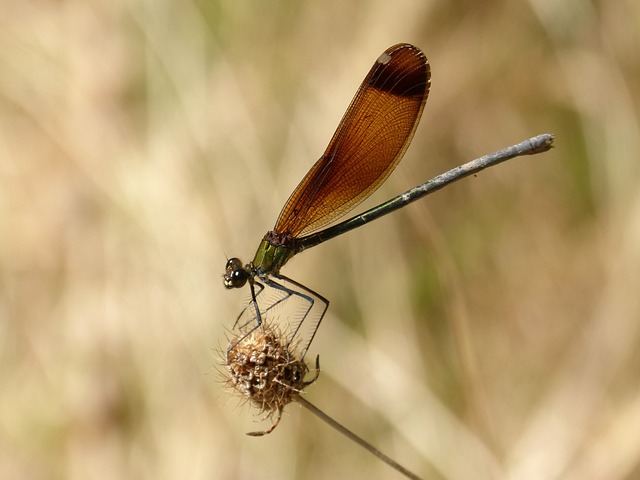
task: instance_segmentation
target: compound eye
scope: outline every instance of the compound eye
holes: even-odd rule
[[[226,266],[226,272],[224,275],[224,285],[227,289],[236,288],[240,288],[245,285],[250,276],[250,272],[244,267],[239,259],[234,257],[228,260]]]
[[[229,259],[226,264],[226,269],[227,273],[230,273],[239,269],[242,269],[243,266],[241,260],[235,257],[230,259]]]
[[[231,280],[231,286],[234,288],[240,288],[245,285],[250,276],[248,272],[241,266],[232,272],[230,280]]]

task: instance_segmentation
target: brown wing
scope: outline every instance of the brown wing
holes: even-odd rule
[[[298,237],[311,233],[344,215],[369,196],[383,183],[401,159],[411,140],[421,116],[428,94],[430,83],[430,70],[428,62],[421,50],[409,44],[398,44],[386,50],[377,60],[359,88],[322,157],[316,162],[294,191],[283,208],[274,228],[275,232]]]

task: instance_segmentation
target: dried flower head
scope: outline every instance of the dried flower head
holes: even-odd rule
[[[308,382],[304,378],[310,370],[296,351],[295,345],[290,344],[286,336],[276,327],[264,321],[262,325],[248,334],[242,333],[230,339],[225,364],[228,375],[224,375],[226,383],[265,415],[260,420],[272,417],[272,426],[265,431],[251,432],[247,435],[260,436],[272,432],[279,423],[284,406],[297,398],[306,386],[314,382],[319,374],[319,362],[316,358],[316,375]]]

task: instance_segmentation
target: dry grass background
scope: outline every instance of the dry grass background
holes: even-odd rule
[[[227,255],[249,259],[295,185],[323,150],[365,73],[384,48],[404,40],[423,48],[433,68],[432,90],[423,119],[404,161],[367,206],[400,192],[455,165],[545,131],[557,134],[556,148],[548,154],[518,159],[463,181],[396,214],[302,254],[286,266],[285,273],[327,296],[333,303],[309,354],[320,354],[323,372],[306,397],[426,479],[628,479],[640,477],[640,133],[638,114],[640,95],[640,3],[627,0],[600,2],[550,0],[471,2],[361,0],[357,2],[127,1],[3,1],[0,24],[0,479],[267,479],[400,478],[295,404],[287,406],[281,426],[269,437],[249,438],[243,432],[256,429],[250,410],[228,396],[218,378],[215,353],[248,293],[224,291],[220,279]]]

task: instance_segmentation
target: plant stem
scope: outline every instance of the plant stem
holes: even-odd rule
[[[307,409],[346,437],[359,445],[409,479],[416,480],[421,480],[419,477],[377,449],[369,443],[357,435],[301,396],[297,396],[296,400]]]

